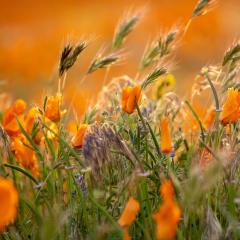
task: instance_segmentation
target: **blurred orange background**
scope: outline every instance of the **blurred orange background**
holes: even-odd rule
[[[135,76],[140,59],[145,47],[146,43],[162,30],[166,30],[175,24],[184,25],[190,17],[197,0],[151,0],[147,1],[139,0],[132,1],[122,0],[111,1],[107,0],[98,0],[84,1],[80,0],[58,1],[16,1],[1,1],[0,28],[0,81],[2,90],[12,92],[15,96],[27,99],[34,98],[48,92],[50,88],[56,85],[57,77],[57,66],[61,49],[68,40],[75,42],[83,37],[94,39],[86,50],[79,58],[76,65],[70,71],[67,78],[67,90],[70,95],[74,95],[76,90],[79,97],[75,104],[81,112],[88,100],[99,91],[105,74],[105,70],[101,70],[93,74],[79,87],[79,82],[97,51],[103,46],[110,46],[115,27],[123,13],[130,8],[145,6],[147,10],[144,17],[136,29],[129,37],[125,45],[125,51],[129,53],[125,63],[112,68],[109,78],[125,74]],[[176,53],[176,66],[174,71],[178,84],[178,91],[183,95],[187,90],[201,67],[206,64],[213,64],[219,62],[225,50],[240,34],[240,0],[221,0],[211,12],[204,16],[195,19]]]

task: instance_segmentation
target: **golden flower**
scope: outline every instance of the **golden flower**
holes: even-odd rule
[[[56,96],[51,96],[47,98],[47,100],[45,110],[45,116],[52,121],[56,122],[60,120],[61,116],[66,112],[59,109],[61,108],[62,96],[60,93],[57,93]]]
[[[23,115],[26,108],[26,104],[24,100],[20,99],[17,99],[4,113],[3,115],[2,124],[4,128],[9,135],[10,136],[14,136],[18,135],[21,131],[17,122],[16,117],[18,118],[22,125],[24,125],[24,120]]]
[[[156,234],[157,240],[170,240],[175,238],[177,226],[180,219],[181,213],[181,211],[178,205],[174,201],[173,187],[171,181],[167,180],[165,180],[162,185],[160,190],[163,198],[163,201],[161,206],[159,210],[154,214],[153,215],[153,219],[155,220],[156,224]]]
[[[85,134],[88,128],[88,124],[81,124],[78,129],[77,133],[76,134],[72,139],[72,144],[74,147],[81,148],[82,146]]]
[[[17,215],[18,201],[18,193],[13,184],[10,180],[5,179],[1,177],[0,178],[0,233],[4,231],[6,226],[13,222],[15,219]]]
[[[27,146],[27,141],[23,135],[21,135],[12,139],[11,148],[16,158],[20,165],[21,166],[31,171],[32,175],[37,178],[38,178],[40,174],[39,171],[39,167],[35,152],[30,148],[32,147]]]
[[[168,75],[161,76],[156,80],[152,88],[152,95],[153,99],[159,99],[166,93],[172,91],[176,83],[176,79],[175,79],[174,75],[170,74],[166,74]]]
[[[132,197],[130,197],[120,218],[118,221],[119,225],[122,227],[127,227],[131,225],[136,218],[137,215],[140,209],[140,205],[138,201]]]
[[[233,123],[237,121],[240,117],[240,92],[236,89],[231,88],[229,89],[228,90],[228,95],[226,100],[223,106],[223,109],[221,113],[220,118],[222,124],[225,125],[229,123]]]
[[[129,86],[124,88],[122,92],[122,110],[127,113],[129,114],[133,113],[136,107],[136,103],[140,104],[141,100],[141,86],[139,85],[137,85],[133,87]]]
[[[169,122],[168,118],[165,116],[164,115],[161,119],[160,123],[161,135],[161,147],[160,147],[162,152],[167,154],[171,152],[173,150],[172,143],[171,135],[170,131]]]

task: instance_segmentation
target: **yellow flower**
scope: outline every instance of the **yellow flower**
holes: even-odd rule
[[[26,105],[25,101],[21,99],[18,99],[4,112],[3,117],[2,124],[4,128],[10,137],[18,135],[21,131],[17,122],[16,117],[18,118],[22,125],[24,125],[24,119],[23,115],[25,110],[26,110]]]
[[[180,219],[181,213],[181,211],[178,205],[174,201],[174,192],[173,187],[171,181],[167,180],[165,180],[162,185],[160,190],[163,198],[163,201],[161,206],[159,210],[154,214],[153,215],[153,219],[155,220],[156,224],[156,234],[157,240],[171,240],[175,238],[177,226]]]
[[[141,100],[141,86],[139,85],[137,85],[133,87],[129,86],[123,89],[122,94],[122,110],[127,113],[129,114],[133,113],[136,107],[136,103],[140,104]]]
[[[225,125],[229,123],[235,123],[240,117],[240,92],[236,89],[231,88],[229,89],[228,90],[228,95],[226,100],[223,106],[223,111],[221,112],[220,119],[222,124]]]
[[[168,92],[172,91],[176,83],[176,79],[175,79],[174,75],[170,74],[166,74],[168,75],[161,76],[156,80],[152,88],[152,95],[153,99],[159,99],[165,94]]]
[[[76,135],[72,138],[72,145],[77,148],[81,148],[83,144],[83,142],[86,132],[88,128],[88,124],[81,124],[77,131]]]
[[[37,178],[40,176],[39,167],[35,152],[31,148],[27,146],[28,144],[28,143],[24,136],[22,135],[12,139],[11,146],[11,148],[16,158],[20,165],[21,166],[31,171],[32,175]]]
[[[18,193],[13,184],[10,180],[5,179],[1,177],[0,178],[0,233],[4,231],[6,226],[13,222],[15,219],[17,215],[18,201]]]
[[[162,152],[167,154],[171,152],[173,150],[172,143],[171,135],[170,131],[169,122],[168,118],[165,116],[164,115],[161,119],[160,123],[161,135],[161,150]]]
[[[66,111],[61,111],[60,108],[61,108],[62,96],[59,92],[56,96],[51,96],[47,98],[46,106],[45,111],[45,116],[52,121],[57,122],[59,121],[61,117],[65,112]]]

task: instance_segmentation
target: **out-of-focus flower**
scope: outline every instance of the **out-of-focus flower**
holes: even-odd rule
[[[190,110],[186,105],[184,105],[178,114],[178,115],[175,120],[175,124],[176,122],[178,126],[178,128],[180,124],[183,131],[183,133],[187,136],[192,136],[192,137],[196,136],[200,129],[199,123],[198,122],[193,114]],[[191,105],[193,109],[197,115],[203,126],[206,130],[209,130],[213,125],[215,118],[216,114],[214,109],[211,107],[207,110],[205,110],[197,101],[193,101],[192,100]]]
[[[30,109],[26,115],[25,117],[25,121],[26,129],[27,133],[31,135],[32,133],[33,128],[34,124],[35,122],[36,124],[37,117],[39,117],[41,116],[37,108],[33,107],[34,108],[30,108]],[[42,132],[41,131],[40,132],[39,125],[37,131],[38,131],[35,137],[34,136],[34,140],[36,144],[40,144],[41,140],[43,136]]]
[[[11,148],[16,158],[20,165],[21,166],[31,171],[32,175],[37,178],[40,176],[38,161],[37,162],[36,153],[31,148],[30,146],[27,146],[28,142],[27,141],[23,135],[19,135],[21,136],[15,137],[13,138],[11,144]]]
[[[0,112],[3,112],[9,107],[10,103],[10,98],[9,94],[5,93],[1,93],[0,96]]]
[[[207,130],[211,128],[214,122],[216,116],[216,112],[215,110],[210,108],[207,112],[206,115],[206,116],[203,121],[203,125],[206,130],[207,128]]]
[[[126,205],[124,210],[119,219],[118,222],[121,227],[127,227],[131,225],[134,221],[135,220],[138,213],[140,209],[140,205],[138,201],[135,198],[131,197],[130,197]]]
[[[168,75],[161,76],[157,79],[152,87],[152,94],[153,99],[160,99],[164,94],[169,92],[172,91],[176,83],[176,79],[175,79],[174,75],[170,74],[166,74]]]
[[[210,163],[212,159],[212,155],[208,150],[207,148],[203,147],[201,150],[200,160],[199,164],[201,169],[205,169],[206,166]]]
[[[162,152],[166,154],[168,154],[173,150],[172,143],[171,134],[169,124],[169,119],[165,116],[164,115],[161,119],[160,123],[161,137],[161,147],[160,147]]]
[[[223,109],[221,113],[220,118],[222,124],[225,125],[229,123],[233,123],[237,121],[240,117],[240,92],[236,89],[231,88],[229,89],[228,90],[228,95],[226,100],[223,106]]]
[[[66,111],[61,111],[61,109],[62,95],[59,93],[57,93],[56,96],[51,96],[47,98],[47,100],[45,110],[45,116],[52,121],[57,122],[59,121],[61,117],[65,112]]]
[[[17,215],[18,201],[18,193],[16,189],[11,181],[0,177],[0,233],[4,231],[6,226],[13,222],[15,219]]]
[[[118,221],[119,225],[123,228],[124,236],[124,240],[130,240],[131,238],[128,231],[129,226],[133,223],[136,218],[137,215],[140,209],[140,205],[138,201],[135,198],[131,197],[130,197],[127,203],[123,212]]]
[[[129,234],[128,228],[126,226],[123,230],[124,235],[123,236],[123,240],[131,240],[131,238]]]
[[[4,113],[3,115],[2,124],[5,130],[8,134],[10,136],[14,136],[18,135],[21,131],[17,122],[16,117],[17,117],[21,124],[24,125],[24,119],[23,115],[25,110],[26,110],[26,105],[25,101],[21,99],[17,99]]]
[[[139,85],[137,85],[133,87],[130,86],[126,87],[122,90],[122,110],[127,113],[129,114],[133,113],[136,107],[136,103],[140,104],[141,100],[141,86]]]
[[[180,219],[181,213],[181,211],[178,205],[174,200],[174,190],[171,181],[167,180],[165,180],[162,185],[160,190],[163,200],[163,202],[159,210],[154,214],[153,215],[153,219],[155,220],[156,224],[156,234],[157,240],[170,240],[175,238],[177,226]]]
[[[72,144],[74,147],[81,148],[82,146],[84,137],[89,125],[87,124],[81,124],[78,129],[77,133],[76,134],[72,139]]]

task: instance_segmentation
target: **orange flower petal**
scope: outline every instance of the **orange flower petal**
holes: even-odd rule
[[[0,233],[4,230],[6,226],[14,221],[17,215],[18,199],[18,195],[17,191],[14,186],[12,182],[8,180],[1,177],[0,178],[0,225]]]
[[[119,225],[122,227],[130,226],[136,218],[137,215],[140,209],[140,205],[138,201],[132,197],[130,197],[121,216],[119,220],[118,221]]]

